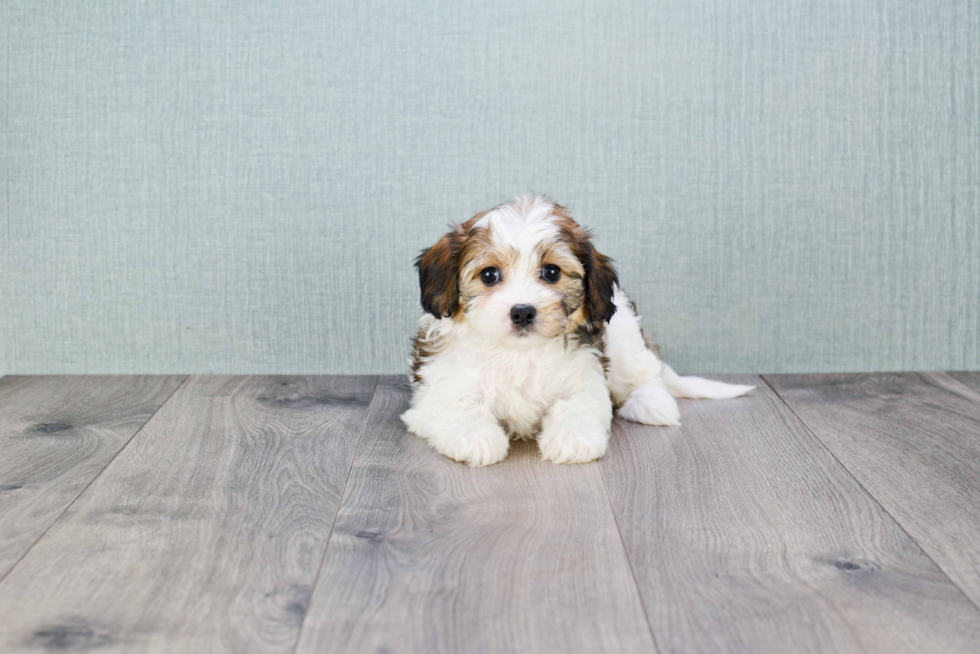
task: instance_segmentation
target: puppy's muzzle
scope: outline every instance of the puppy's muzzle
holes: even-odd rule
[[[525,304],[513,306],[510,312],[510,316],[512,321],[515,326],[521,329],[525,329],[531,326],[534,322],[536,315],[536,310],[533,306]]]

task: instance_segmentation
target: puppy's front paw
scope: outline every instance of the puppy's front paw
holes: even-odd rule
[[[444,431],[440,438],[429,440],[437,451],[452,459],[473,466],[485,466],[499,462],[507,456],[510,439],[498,424],[487,424],[474,422],[460,424]]]
[[[577,421],[563,420],[546,423],[545,427],[538,437],[538,444],[543,459],[558,463],[585,463],[600,458],[605,453],[609,438],[608,428],[601,425],[598,421],[584,418]]]

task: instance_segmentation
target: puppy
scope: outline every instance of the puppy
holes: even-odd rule
[[[423,313],[414,343],[410,376],[414,391],[410,409],[401,416],[409,429],[447,457],[476,466],[492,464],[505,459],[511,439],[536,439],[543,458],[558,463],[583,463],[600,458],[606,452],[614,407],[622,418],[651,425],[679,425],[679,408],[674,398],[732,398],[755,388],[677,375],[646,343],[632,303],[618,285],[618,278],[610,260],[592,247],[589,233],[575,222],[566,209],[541,196],[527,195],[479,214],[458,225],[417,258]]]

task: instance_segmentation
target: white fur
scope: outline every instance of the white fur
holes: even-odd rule
[[[552,203],[540,197],[527,196],[489,211],[477,224],[489,226],[495,240],[519,251],[518,263],[498,289],[470,309],[462,321],[424,314],[419,322],[420,338],[435,354],[420,366],[410,409],[401,416],[410,431],[428,441],[439,453],[474,466],[496,463],[506,456],[511,438],[536,439],[543,458],[558,463],[580,463],[594,460],[605,454],[615,402],[622,418],[653,425],[679,425],[679,411],[675,398],[729,398],[746,393],[754,387],[733,385],[694,377],[680,377],[647,348],[640,330],[640,323],[622,289],[615,288],[616,313],[607,324],[604,339],[608,368],[605,373],[597,350],[587,347],[569,347],[564,336],[515,335],[510,324],[509,309],[516,304],[542,305],[555,299],[553,290],[540,282],[532,252],[540,241],[554,237],[557,231],[551,220]]]
[[[627,296],[620,288],[615,288],[614,299],[617,310],[607,325],[605,336],[606,353],[609,359],[608,380],[609,391],[617,405],[621,405],[617,415],[630,420],[651,425],[670,426],[679,425],[679,408],[674,398],[705,399],[723,399],[736,397],[753,390],[754,386],[728,384],[696,377],[680,377],[647,347],[640,328],[640,319],[634,312]]]
[[[590,461],[604,454],[612,415],[612,408],[601,365],[594,351],[583,349],[566,351],[562,338],[550,339],[533,347],[508,347],[486,339],[471,325],[425,315],[421,320],[422,328],[433,338],[444,339],[445,348],[419,371],[425,382],[416,387],[411,409],[402,416],[410,431],[428,440],[437,451],[472,465],[485,465],[502,460],[507,454],[510,436],[528,439],[537,437],[544,457],[559,462],[579,462]]]

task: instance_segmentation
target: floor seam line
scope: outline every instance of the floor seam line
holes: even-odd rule
[[[965,598],[980,612],[980,606],[949,574],[933,557],[929,551],[915,538],[911,535],[906,528],[861,481],[837,456],[795,410],[764,375],[760,375],[760,377],[785,406],[813,437],[833,458],[842,468],[875,503],[920,550],[927,559],[933,563],[936,567]]]
[[[613,518],[628,568],[631,574],[637,594],[654,647],[655,651],[659,654],[662,650],[656,636],[636,575],[614,507],[602,471],[601,466],[597,460],[596,465],[611,514]]]
[[[163,408],[192,375],[185,375],[183,379],[152,414],[113,456],[106,464],[72,500],[41,534],[0,578],[1,585],[4,581],[33,549],[62,518],[67,512],[108,468]]]
[[[345,499],[348,486],[356,460],[362,438],[371,415],[380,382],[381,375],[376,375],[370,403],[360,430],[346,478],[338,501],[338,505],[325,544],[323,553],[310,592],[310,598],[297,631],[296,641],[292,650],[293,654],[297,652],[307,617],[309,613],[316,587],[319,581],[339,515]]]

